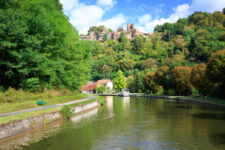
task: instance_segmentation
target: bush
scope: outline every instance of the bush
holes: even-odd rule
[[[28,91],[33,92],[40,92],[41,90],[41,88],[39,78],[28,78],[30,79],[25,79],[22,83],[22,88]]]
[[[101,85],[97,87],[97,93],[104,93],[106,89],[105,86]]]
[[[66,106],[63,106],[60,112],[61,112],[62,117],[64,120],[69,119],[71,118],[73,111],[71,111],[69,106],[65,105]]]

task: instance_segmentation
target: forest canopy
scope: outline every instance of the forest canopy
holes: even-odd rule
[[[206,68],[213,66],[205,66],[212,63],[212,54],[219,50],[225,50],[225,8],[222,12],[217,11],[213,13],[201,12],[195,12],[187,18],[181,18],[175,23],[167,23],[155,26],[154,34],[151,34],[149,38],[145,38],[141,36],[137,36],[133,39],[128,39],[124,36],[123,29],[119,28],[118,29],[121,33],[118,39],[103,40],[105,42],[94,41],[92,53],[94,60],[91,71],[91,80],[97,80],[103,78],[115,79],[117,71],[121,70],[127,78],[127,88],[132,92],[139,92],[156,93],[162,89],[164,94],[175,95],[191,95],[193,89],[198,90],[201,96],[206,96],[206,93],[210,94],[210,90],[205,88],[210,85],[211,89],[217,88],[221,89],[224,84],[224,81],[218,82],[217,85],[211,84],[206,76]],[[224,75],[224,71],[216,74],[222,78],[223,78],[220,73]],[[98,29],[98,27],[91,27],[90,32],[94,29]],[[222,62],[216,67],[220,67],[223,62]],[[199,66],[195,66],[200,63],[202,64]],[[205,84],[203,85],[198,85],[198,83]],[[100,32],[100,30],[96,30],[95,32]],[[192,66],[195,69],[192,71]]]
[[[90,76],[90,52],[91,50],[88,44],[84,41],[81,42],[77,31],[69,22],[67,17],[63,13],[62,5],[56,0],[8,0],[0,2],[0,79],[0,85],[4,88],[12,87],[17,89],[20,88],[32,90],[42,90],[45,88],[67,88],[73,90],[79,90],[82,85],[86,83]]]

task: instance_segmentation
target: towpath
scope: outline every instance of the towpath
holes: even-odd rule
[[[46,109],[49,108],[59,107],[60,106],[73,104],[82,102],[90,100],[95,98],[95,96],[91,96],[85,99],[78,100],[67,102],[65,103],[52,105],[39,107],[28,109],[17,111],[8,113],[0,114],[0,117],[10,116],[19,114],[29,112],[40,110]]]

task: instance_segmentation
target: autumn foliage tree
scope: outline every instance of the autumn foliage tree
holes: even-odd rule
[[[167,92],[171,86],[170,80],[171,81],[168,76],[169,74],[169,67],[167,66],[162,66],[155,72],[154,79],[154,80],[157,84],[162,86],[164,91],[164,94],[168,93]]]
[[[200,96],[202,97],[206,96],[209,91],[210,82],[209,81],[206,76],[206,64],[202,63],[199,64],[192,68],[191,75],[191,76],[190,80],[194,87],[199,90]]]
[[[157,67],[156,62],[157,61],[151,58],[148,59],[143,61],[142,60],[141,64],[143,68],[156,68]]]
[[[213,53],[208,62],[207,65],[206,71],[208,79],[215,84],[216,88],[217,86],[221,92],[218,96],[224,98],[225,96],[223,92],[222,92],[225,88],[225,48],[224,50],[220,50],[214,53]]]
[[[192,85],[190,81],[191,73],[191,68],[186,66],[178,66],[171,70],[171,79],[174,85],[175,89],[177,95],[184,95],[186,96],[191,94],[192,86]]]
[[[149,90],[149,92],[154,94],[158,92],[159,88],[158,84],[154,81],[154,73],[148,73],[144,76],[143,81],[143,83],[147,90],[148,92]]]

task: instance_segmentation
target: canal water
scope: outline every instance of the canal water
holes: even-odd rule
[[[22,134],[4,142],[0,142],[0,149],[13,149],[36,150],[225,150],[225,111],[207,106],[185,102],[181,102],[173,100],[169,100],[129,97],[122,98],[116,97],[104,97],[108,100],[105,106],[91,110],[87,113],[75,116],[70,120],[57,122],[45,127],[41,128]]]

